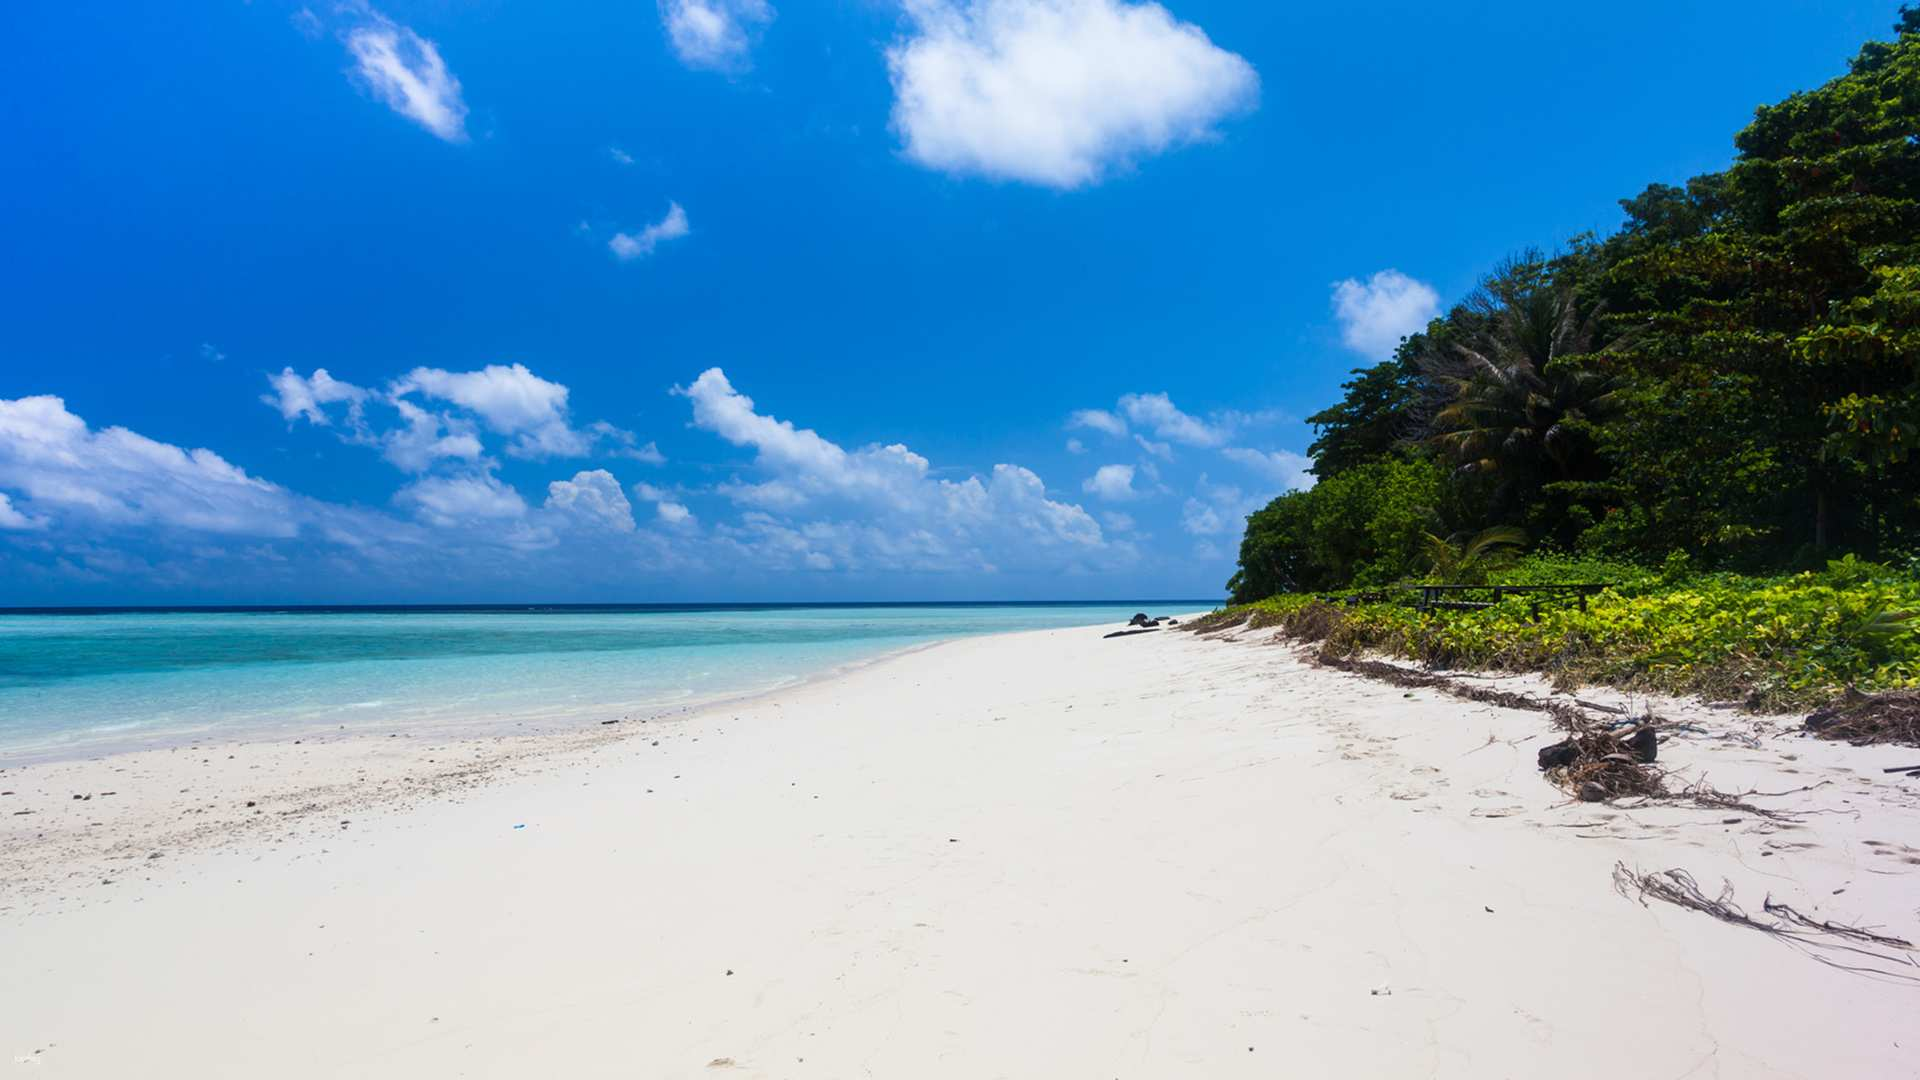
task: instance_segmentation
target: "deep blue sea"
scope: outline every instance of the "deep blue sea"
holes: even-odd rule
[[[1122,622],[1138,609],[1160,614],[1211,607],[1209,603],[1009,604],[281,609],[115,610],[80,613],[0,613],[0,765],[206,740],[325,731],[491,733],[553,730],[770,690],[916,645],[969,635]]]

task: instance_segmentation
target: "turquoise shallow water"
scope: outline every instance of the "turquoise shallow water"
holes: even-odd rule
[[[0,614],[0,763],[55,759],[213,738],[246,738],[325,730],[377,732],[439,730],[478,733],[549,730],[769,690],[897,650],[949,638],[1019,630],[1122,622],[1137,609],[1161,613],[1210,605],[1129,603],[637,609],[476,609],[123,612],[98,614]]]

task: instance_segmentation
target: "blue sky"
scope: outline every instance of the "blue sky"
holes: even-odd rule
[[[1219,595],[1245,513],[1303,478],[1304,417],[1334,399],[1341,381],[1515,250],[1617,225],[1617,198],[1724,166],[1753,107],[1837,76],[1862,40],[1888,36],[1897,3],[1308,5],[1177,0],[1165,6],[1114,0],[687,0],[79,5],[28,0],[0,12],[11,53],[0,86],[0,604],[158,602],[1097,598]]]

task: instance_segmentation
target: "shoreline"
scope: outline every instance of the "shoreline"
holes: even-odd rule
[[[316,729],[273,737],[194,741],[172,746],[126,748],[82,756],[12,762],[0,767],[0,915],[58,890],[63,882],[85,889],[97,879],[106,884],[142,862],[263,838],[275,841],[327,831],[341,814],[402,812],[427,800],[452,797],[504,778],[533,775],[620,740],[642,737],[672,739],[674,725],[731,708],[742,708],[967,638],[954,638],[909,645],[827,668],[768,688],[661,709],[651,714],[599,721],[597,710],[582,710],[574,726],[524,733],[460,733],[454,724],[443,730],[386,732]]]
[[[255,803],[272,827],[224,825],[244,797],[223,790],[212,815],[169,804],[153,820],[204,836],[163,852],[7,849],[9,881],[35,861],[75,872],[0,902],[0,947],[19,976],[0,984],[11,1054],[48,1076],[629,1075],[1272,1075],[1570,1075],[1906,1076],[1920,980],[1872,979],[1833,965],[1837,953],[1614,891],[1614,869],[1683,870],[1760,918],[1763,898],[1837,924],[1920,938],[1911,887],[1920,880],[1920,783],[1876,775],[1897,750],[1782,738],[1771,721],[1682,702],[1660,707],[1683,723],[1662,749],[1663,765],[1751,795],[1771,816],[1669,805],[1575,804],[1537,774],[1533,751],[1557,736],[1541,716],[1311,667],[1261,633],[1100,638],[1099,627],[961,638],[743,703],[532,746],[443,744],[446,784],[409,787],[393,763],[425,756],[408,738],[302,743],[305,773],[348,795],[389,784],[400,796],[345,812]],[[161,751],[145,784],[200,778],[174,799],[272,769],[235,749],[235,759]],[[119,797],[97,794],[72,804],[96,815]],[[129,835],[121,819],[71,832]]]
[[[748,701],[856,671],[865,666],[977,634],[972,633],[912,642],[781,678],[770,685],[717,691],[654,704],[600,703],[564,707],[532,718],[521,712],[500,713],[483,719],[442,716],[424,722],[395,716],[392,723],[340,724],[322,721],[245,723],[229,728],[178,729],[144,737],[99,736],[68,742],[45,742],[0,746],[0,770],[199,747],[230,747],[332,737],[343,730],[355,737],[384,737],[390,734],[454,741],[574,734],[618,711],[621,721],[651,720]],[[1052,601],[1015,604],[926,603],[818,605],[732,605],[741,609],[786,610],[949,607],[960,608],[1052,607]],[[513,610],[477,606],[436,608],[314,608],[320,614],[485,612]],[[154,609],[163,613],[300,613],[300,609],[262,608]],[[689,605],[687,611],[697,614],[716,605]],[[666,613],[681,613],[677,606],[661,605]],[[1133,603],[1112,604],[1116,613]],[[621,605],[581,606],[597,610]],[[147,609],[124,609],[137,615]]]

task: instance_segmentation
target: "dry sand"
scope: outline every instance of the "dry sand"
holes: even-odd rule
[[[1824,744],[1783,734],[1785,724],[1669,701],[1660,710],[1688,724],[1661,748],[1663,763],[1724,790],[1803,791],[1751,800],[1791,820],[1721,810],[1571,804],[1534,770],[1535,750],[1554,738],[1546,718],[1306,666],[1281,646],[1159,633],[1112,641],[1075,629],[956,641],[755,701],[571,736],[455,743],[362,738],[187,749],[0,770],[0,996],[0,1069],[42,1077],[1537,1077],[1914,1077],[1920,1068],[1920,967],[1782,939],[1614,890],[1616,863],[1648,871],[1682,868],[1759,916],[1765,896],[1820,918],[1920,940],[1920,781],[1880,773],[1920,752]]]

